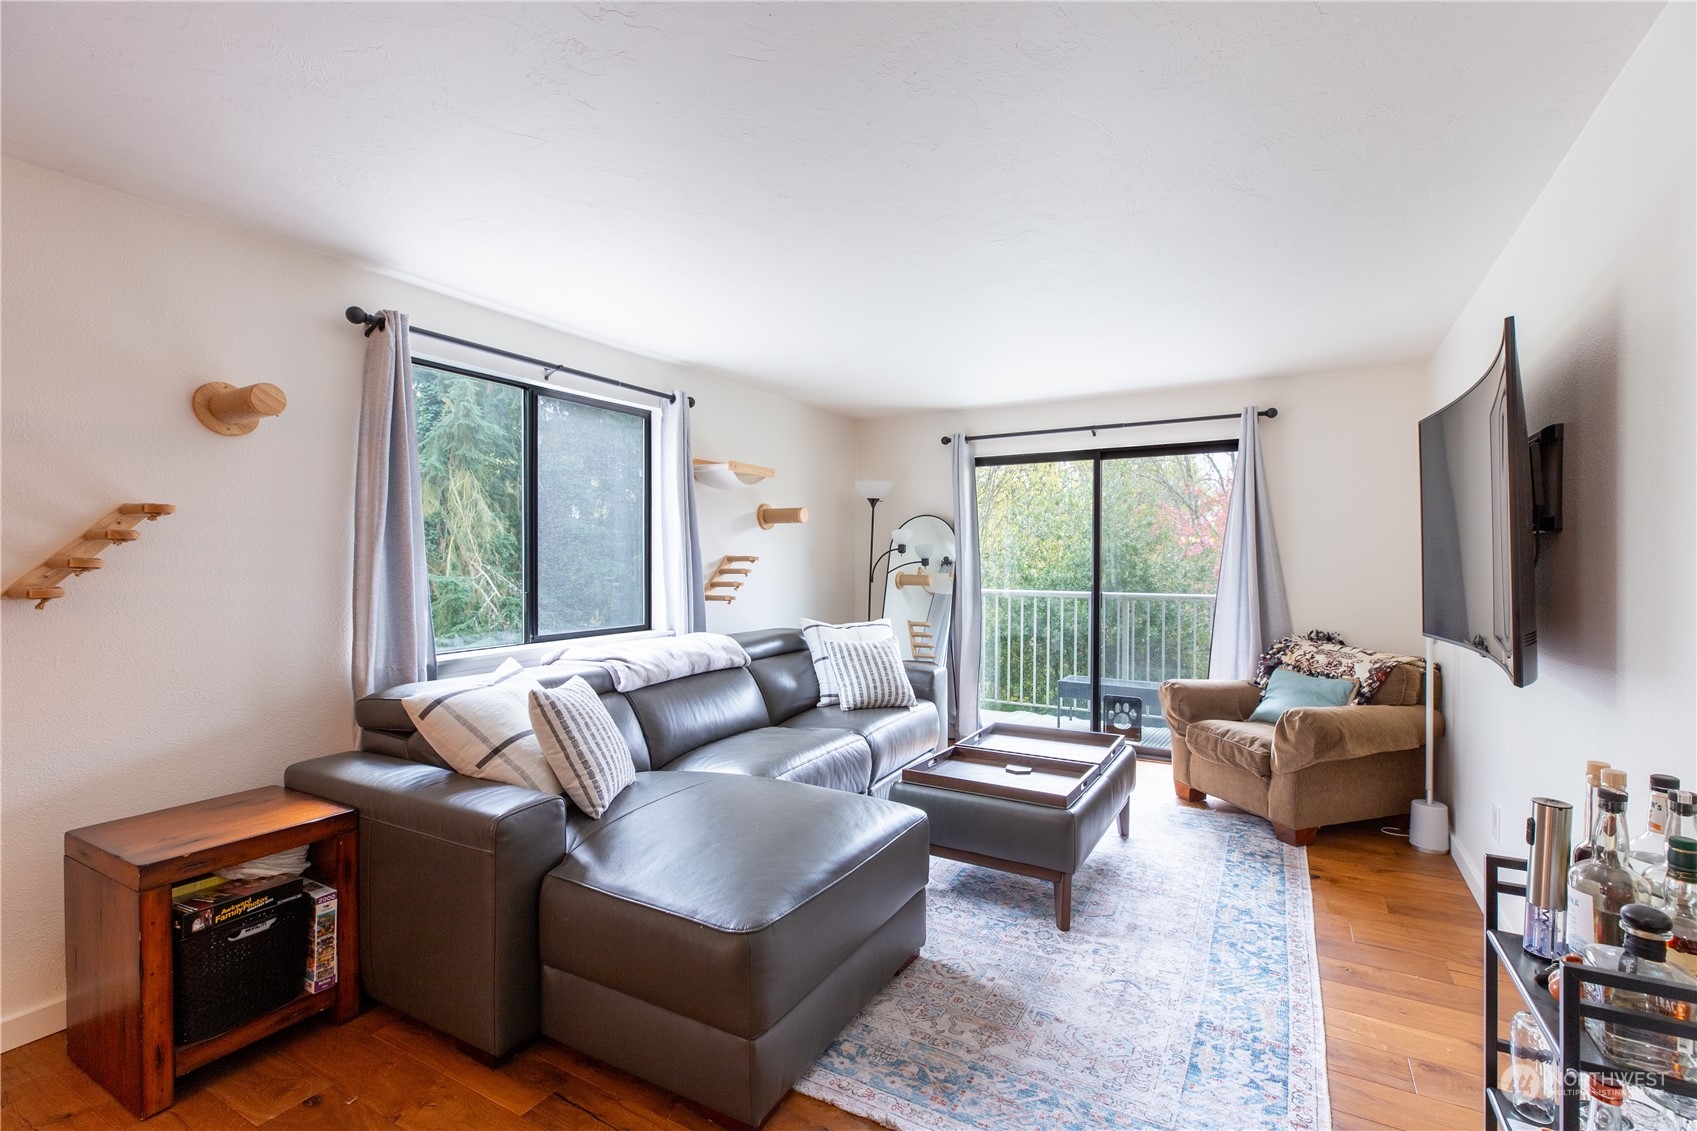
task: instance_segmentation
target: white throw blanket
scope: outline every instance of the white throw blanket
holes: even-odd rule
[[[594,662],[606,668],[620,693],[686,676],[718,670],[747,666],[752,660],[744,648],[732,638],[721,634],[701,632],[672,637],[639,639],[623,642],[567,647],[550,661]]]

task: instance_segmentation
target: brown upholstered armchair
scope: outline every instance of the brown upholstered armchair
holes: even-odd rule
[[[1300,707],[1286,711],[1275,724],[1245,721],[1260,700],[1261,689],[1249,681],[1169,680],[1160,687],[1160,700],[1171,729],[1174,785],[1180,799],[1199,802],[1210,794],[1269,820],[1279,840],[1292,845],[1312,844],[1320,826],[1401,814],[1424,792],[1424,673],[1418,664],[1402,664],[1391,670],[1367,704],[1338,707]],[[1436,734],[1443,734],[1443,717],[1434,711]],[[1434,682],[1441,695],[1441,673]]]

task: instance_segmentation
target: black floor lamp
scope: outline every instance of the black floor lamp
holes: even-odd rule
[[[867,480],[854,482],[855,490],[869,501],[871,514],[869,521],[869,569],[866,620],[872,620],[873,581],[876,573],[876,525],[875,514],[878,503],[889,494],[894,485],[892,481],[880,481]]]

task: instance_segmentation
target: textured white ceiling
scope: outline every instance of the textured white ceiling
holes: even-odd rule
[[[7,3],[1,9],[4,151],[23,160],[423,281],[558,325],[855,413],[999,403],[1227,378],[1387,363],[1428,357],[1653,19],[1657,4],[1011,4]],[[325,294],[330,308],[369,299]]]

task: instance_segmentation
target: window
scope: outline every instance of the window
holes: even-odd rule
[[[427,558],[436,651],[442,653],[650,628],[650,412],[432,362],[413,365]]]

